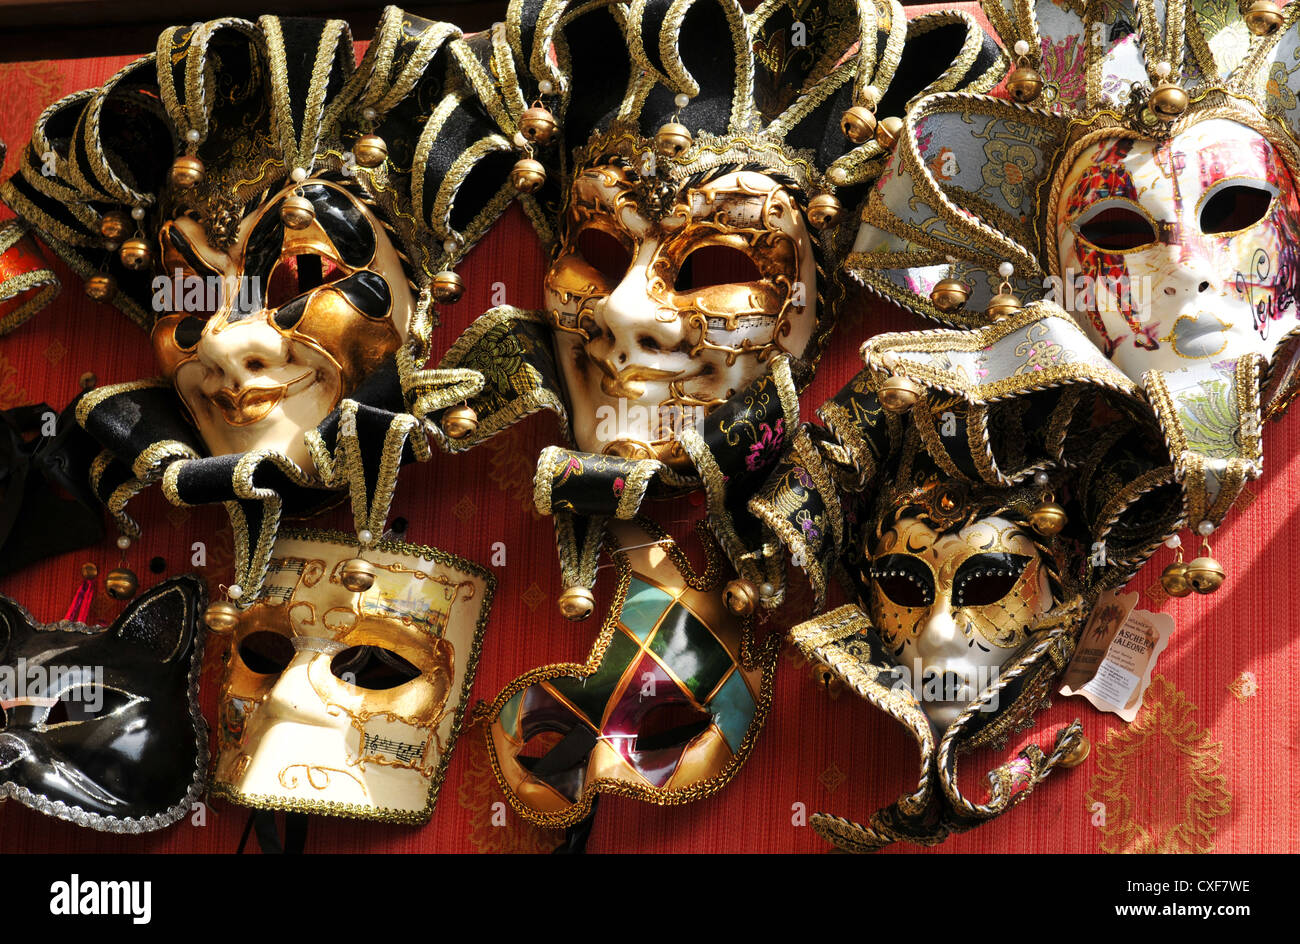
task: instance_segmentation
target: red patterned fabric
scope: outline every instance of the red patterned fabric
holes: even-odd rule
[[[1212,545],[1229,576],[1219,593],[1170,601],[1159,589],[1158,575],[1173,553],[1162,549],[1133,582],[1143,608],[1168,612],[1177,626],[1138,720],[1130,726],[1076,698],[1059,698],[1024,737],[1048,746],[1053,731],[1077,717],[1094,747],[1081,768],[1054,773],[1029,799],[999,820],[937,848],[951,852],[1300,851],[1300,782],[1295,761],[1300,714],[1289,687],[1300,675],[1300,642],[1295,641],[1300,525],[1291,497],[1300,493],[1300,417],[1289,417],[1266,428],[1266,475],[1250,487]],[[788,645],[780,658],[773,712],[745,769],[714,798],[666,810],[609,796],[602,799],[588,849],[593,852],[820,851],[828,847],[803,823],[800,810],[830,812],[861,820],[915,785],[915,751],[903,730],[849,692],[827,685]],[[597,625],[566,623],[554,605],[560,586],[550,522],[532,508],[534,459],[557,435],[550,415],[527,421],[468,454],[406,468],[393,509],[411,522],[407,537],[488,564],[494,541],[507,548],[474,692],[475,701],[490,700],[513,677],[540,664],[585,659]],[[0,343],[0,408],[43,400],[59,408],[74,395],[80,374],[92,370],[102,385],[155,374],[147,340],[122,314],[84,298],[78,278],[55,262],[64,290],[52,305]],[[556,845],[560,834],[531,828],[503,805],[478,728],[461,739],[432,821],[420,829],[314,817],[306,846],[311,852],[543,851]],[[219,800],[208,807],[204,826],[187,821],[142,838],[104,835],[49,819],[12,802],[0,807],[0,852],[232,852],[247,812]],[[447,348],[474,316],[491,306],[494,283],[504,283],[509,304],[538,306],[544,257],[522,214],[513,209],[462,265],[467,291],[435,335],[436,354]],[[163,578],[149,570],[150,558],[163,557],[168,575],[190,570],[191,542],[207,541],[206,576],[213,585],[229,580],[232,546],[229,527],[220,508],[178,510],[153,489],[134,503],[145,536],[126,556],[146,588]],[[127,58],[0,64],[0,135],[17,155],[42,108],[67,93],[103,83]],[[0,580],[0,588],[46,622],[61,617],[81,582],[80,565],[91,560],[105,573],[119,562],[111,537],[98,546],[43,562]],[[858,370],[857,346],[872,333],[923,326],[890,306],[860,295],[849,305],[813,385],[803,398],[805,417]],[[213,718],[221,659],[212,646],[203,678],[204,713]],[[1003,756],[983,752],[963,760],[968,794],[982,771],[1014,752],[1014,743]],[[681,503],[650,510],[682,533],[700,506]],[[92,620],[110,621],[121,609],[100,587],[91,609]],[[341,510],[312,523],[349,529]],[[598,591],[598,613],[608,599],[608,568]]]

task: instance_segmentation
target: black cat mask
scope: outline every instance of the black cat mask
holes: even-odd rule
[[[42,626],[18,603],[0,595],[0,799],[10,797],[37,811],[101,831],[135,833],[161,829],[186,815],[205,788],[208,734],[198,706],[198,683],[203,648],[198,644],[199,618],[207,601],[204,586],[196,576],[182,576],[168,580],[135,600],[109,628],[64,621]]]

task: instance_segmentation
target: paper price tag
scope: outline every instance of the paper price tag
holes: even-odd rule
[[[1123,595],[1108,593],[1101,596],[1081,636],[1075,655],[1066,671],[1060,693],[1066,695],[1081,695],[1100,710],[1113,712],[1128,722],[1135,720],[1157,658],[1167,645],[1174,624],[1171,616],[1133,609],[1138,596],[1136,592]]]

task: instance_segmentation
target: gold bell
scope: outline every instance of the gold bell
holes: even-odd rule
[[[355,593],[363,592],[369,589],[374,583],[376,575],[376,569],[371,563],[360,557],[355,557],[344,562],[340,575],[341,582],[346,589]]]
[[[289,229],[300,230],[309,227],[316,220],[316,213],[312,202],[304,196],[295,192],[286,198],[280,208],[280,217],[283,224]]]
[[[366,133],[359,137],[353,147],[353,155],[358,165],[368,168],[374,168],[384,163],[388,155],[388,149],[386,143],[382,137],[373,133]]]
[[[903,131],[904,125],[902,118],[891,116],[879,121],[875,131],[875,137],[878,143],[885,149],[892,149]]]
[[[860,145],[870,140],[877,130],[877,120],[873,112],[863,105],[855,105],[846,110],[841,117],[840,126],[843,133],[848,140],[855,145]]]
[[[89,277],[84,284],[84,290],[87,297],[98,302],[108,301],[116,294],[117,284],[114,276],[108,273],[98,273]]]
[[[468,437],[475,432],[479,424],[477,413],[467,404],[463,403],[445,410],[442,419],[443,430],[450,438],[458,440]]]
[[[205,171],[203,162],[198,158],[192,155],[183,155],[175,159],[171,168],[170,177],[172,184],[176,187],[182,189],[189,189],[199,184],[204,179]]]
[[[1022,310],[1023,306],[1021,300],[1015,295],[1009,292],[1000,292],[991,298],[986,314],[995,321],[1015,314]]]
[[[1078,767],[1090,756],[1091,746],[1086,736],[1080,735],[1078,742],[1059,762],[1060,766],[1068,769]]]
[[[544,184],[546,180],[546,174],[544,166],[538,161],[526,156],[515,163],[510,173],[510,179],[513,186],[522,193],[529,194],[537,192]]]
[[[240,612],[235,605],[227,601],[219,601],[211,604],[204,610],[204,623],[215,633],[223,634],[231,631],[237,627],[241,617]]]
[[[1186,578],[1193,591],[1200,594],[1209,594],[1217,590],[1223,583],[1226,575],[1221,564],[1211,556],[1203,556],[1194,559],[1186,565]]]
[[[939,281],[934,287],[930,296],[932,302],[940,310],[946,312],[952,312],[961,308],[967,300],[969,295],[966,285],[959,280],[952,278],[946,278]]]
[[[724,604],[731,613],[737,616],[744,617],[751,615],[754,611],[758,602],[758,591],[751,582],[742,578],[737,578],[728,582],[724,588],[723,597]]]
[[[521,116],[520,125],[520,131],[527,140],[539,146],[543,146],[549,143],[558,127],[553,114],[547,109],[539,105],[535,105],[524,110]]]
[[[1014,100],[1021,104],[1027,104],[1032,102],[1040,96],[1044,84],[1042,75],[1035,69],[1028,65],[1020,65],[1010,73],[1007,82],[1007,88]]]
[[[1169,82],[1160,82],[1152,92],[1148,100],[1148,107],[1155,116],[1164,122],[1172,122],[1185,112],[1189,104],[1189,98],[1187,92],[1179,85]]]
[[[103,237],[112,240],[121,240],[131,231],[132,222],[126,213],[119,210],[115,210],[105,213],[100,222],[100,232]]]
[[[656,133],[655,138],[656,148],[660,154],[666,157],[678,157],[686,151],[693,143],[693,136],[687,127],[677,122],[669,122],[661,126]]]
[[[836,226],[843,219],[844,209],[840,201],[833,195],[829,193],[819,193],[809,201],[808,210],[808,218],[815,228],[822,230]]]
[[[923,394],[923,389],[917,384],[908,378],[899,376],[890,376],[881,385],[877,395],[880,403],[887,411],[897,414],[905,413],[913,407]]]
[[[1283,22],[1283,13],[1279,6],[1269,0],[1255,0],[1246,7],[1244,14],[1244,20],[1251,33],[1258,36],[1268,35],[1280,28]]]
[[[558,606],[562,615],[570,621],[579,622],[588,619],[594,610],[594,595],[588,587],[574,586],[563,591],[558,598]]]
[[[151,265],[153,257],[149,244],[142,238],[137,236],[124,241],[119,250],[119,258],[123,266],[129,270],[138,271],[144,270]]]
[[[444,270],[434,274],[431,285],[431,293],[434,300],[441,304],[452,304],[458,301],[462,296],[464,288],[464,280],[453,270]]]
[[[135,596],[138,590],[139,584],[136,574],[128,568],[120,567],[112,570],[105,576],[105,587],[110,596],[118,600],[128,600]]]
[[[1059,534],[1068,522],[1068,517],[1064,508],[1054,502],[1044,502],[1032,510],[1028,517],[1029,524],[1040,535],[1044,537],[1051,537]]]
[[[1165,567],[1160,576],[1160,582],[1164,590],[1172,597],[1185,597],[1194,592],[1187,575],[1188,565],[1180,559]]]

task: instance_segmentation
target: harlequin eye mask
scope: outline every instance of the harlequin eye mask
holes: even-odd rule
[[[203,585],[196,577],[186,576],[169,580],[136,599],[110,627],[101,629],[68,622],[40,625],[17,603],[0,596],[0,798],[10,797],[34,810],[98,830],[135,833],[158,829],[184,816],[202,793],[207,765],[207,730],[198,709],[198,673],[201,663],[197,618],[206,600]]]

